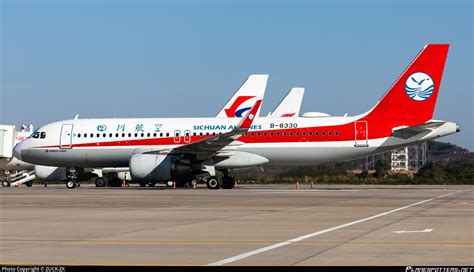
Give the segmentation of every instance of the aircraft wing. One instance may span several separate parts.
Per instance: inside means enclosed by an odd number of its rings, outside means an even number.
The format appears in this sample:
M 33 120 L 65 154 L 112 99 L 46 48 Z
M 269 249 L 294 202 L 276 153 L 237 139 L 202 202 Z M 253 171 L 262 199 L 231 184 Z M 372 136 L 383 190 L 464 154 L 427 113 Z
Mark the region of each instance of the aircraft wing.
M 393 131 L 393 136 L 398 138 L 407 139 L 421 133 L 430 132 L 438 128 L 447 122 L 443 121 L 429 121 L 427 122 L 419 125 L 406 127 L 402 127 L 394 128 Z
M 228 146 L 235 142 L 236 139 L 241 136 L 249 130 L 254 120 L 262 102 L 263 101 L 259 100 L 253 106 L 241 120 L 234 130 L 224 133 L 220 134 L 201 140 L 188 144 L 179 146 L 170 150 L 163 150 L 146 152 L 144 153 L 151 154 L 161 154 L 165 153 L 170 154 L 186 154 L 199 155 L 200 160 L 203 160 L 213 156 L 220 150 L 227 146 Z

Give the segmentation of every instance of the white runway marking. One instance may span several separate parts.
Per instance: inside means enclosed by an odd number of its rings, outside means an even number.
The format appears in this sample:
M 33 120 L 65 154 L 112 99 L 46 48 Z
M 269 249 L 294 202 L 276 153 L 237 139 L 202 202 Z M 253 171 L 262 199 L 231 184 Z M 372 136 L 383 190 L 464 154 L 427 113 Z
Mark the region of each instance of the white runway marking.
M 426 229 L 422 230 L 417 230 L 407 231 L 403 230 L 397 231 L 393 231 L 393 233 L 401 234 L 406 233 L 424 233 L 431 232 L 435 229 Z
M 308 192 L 357 192 L 362 190 L 356 189 L 282 189 L 278 189 L 274 190 L 262 189 L 261 190 L 257 189 L 252 189 L 254 190 L 248 190 L 248 192 L 270 193 L 289 193 Z
M 445 194 L 432 198 L 421 201 L 405 206 L 362 219 L 351 222 L 326 229 L 315 232 L 292 239 L 279 243 L 262 248 L 252 251 L 248 252 L 232 257 L 219 261 L 208 264 L 209 265 L 222 265 L 230 263 L 253 256 L 258 254 L 278 248 L 310 238 L 333 231 L 347 227 L 367 221 L 381 217 L 390 214 L 412 207 L 434 200 L 440 198 L 459 192 L 464 190 L 458 190 L 458 191 Z

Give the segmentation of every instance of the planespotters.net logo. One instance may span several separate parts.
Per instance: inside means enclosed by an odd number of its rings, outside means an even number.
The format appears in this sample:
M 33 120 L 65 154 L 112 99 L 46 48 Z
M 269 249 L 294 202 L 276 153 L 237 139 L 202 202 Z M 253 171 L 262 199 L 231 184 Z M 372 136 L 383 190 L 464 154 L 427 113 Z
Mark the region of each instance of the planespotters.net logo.
M 405 270 L 405 272 L 474 272 L 474 268 L 472 267 L 415 267 L 407 266 Z
M 408 96 L 412 99 L 416 101 L 423 101 L 431 97 L 434 91 L 434 83 L 431 77 L 427 74 L 423 72 L 417 72 L 410 75 L 407 79 L 405 85 L 405 89 Z

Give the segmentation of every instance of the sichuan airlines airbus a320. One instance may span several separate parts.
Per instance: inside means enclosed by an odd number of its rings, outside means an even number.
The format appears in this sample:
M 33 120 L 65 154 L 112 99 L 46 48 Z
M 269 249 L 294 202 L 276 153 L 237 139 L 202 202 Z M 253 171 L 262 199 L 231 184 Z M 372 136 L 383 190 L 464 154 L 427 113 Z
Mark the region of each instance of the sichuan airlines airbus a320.
M 32 137 L 14 147 L 14 154 L 19 159 L 34 164 L 68 167 L 68 188 L 75 188 L 77 172 L 85 168 L 112 167 L 129 167 L 133 180 L 188 180 L 200 175 L 208 175 L 207 184 L 209 189 L 232 188 L 236 182 L 227 174 L 229 169 L 266 165 L 317 164 L 352 159 L 382 152 L 458 132 L 460 127 L 455 123 L 432 119 L 449 47 L 447 44 L 429 44 L 423 49 L 382 98 L 371 110 L 357 116 L 325 117 L 294 117 L 274 118 L 256 117 L 262 101 L 258 100 L 252 106 L 241 107 L 248 99 L 244 97 L 228 109 L 227 113 L 238 117 L 208 118 L 102 119 L 85 119 L 61 121 L 42 126 Z M 216 176 L 216 170 L 225 174 L 220 178 Z

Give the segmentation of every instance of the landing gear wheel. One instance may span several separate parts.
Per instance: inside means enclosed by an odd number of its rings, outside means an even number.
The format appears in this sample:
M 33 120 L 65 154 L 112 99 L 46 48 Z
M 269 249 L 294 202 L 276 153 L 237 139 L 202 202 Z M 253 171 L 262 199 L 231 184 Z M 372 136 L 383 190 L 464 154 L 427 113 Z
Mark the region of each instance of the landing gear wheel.
M 224 176 L 222 179 L 222 188 L 225 189 L 230 189 L 234 188 L 235 185 L 235 181 L 232 177 L 228 176 Z
M 97 187 L 105 187 L 105 181 L 102 177 L 98 177 L 95 181 L 96 188 Z
M 26 183 L 27 188 L 28 187 L 32 187 L 33 183 L 33 181 L 29 181 L 27 182 Z
M 76 182 L 72 180 L 68 180 L 66 183 L 66 187 L 69 189 L 74 189 L 76 186 Z
M 210 176 L 207 180 L 206 182 L 207 188 L 213 190 L 220 189 L 222 186 L 222 181 L 220 180 L 215 176 Z
M 80 182 L 76 182 L 76 187 L 80 187 L 81 185 L 81 183 Z
M 10 185 L 9 181 L 5 180 L 2 182 L 2 186 L 5 187 L 10 187 Z

